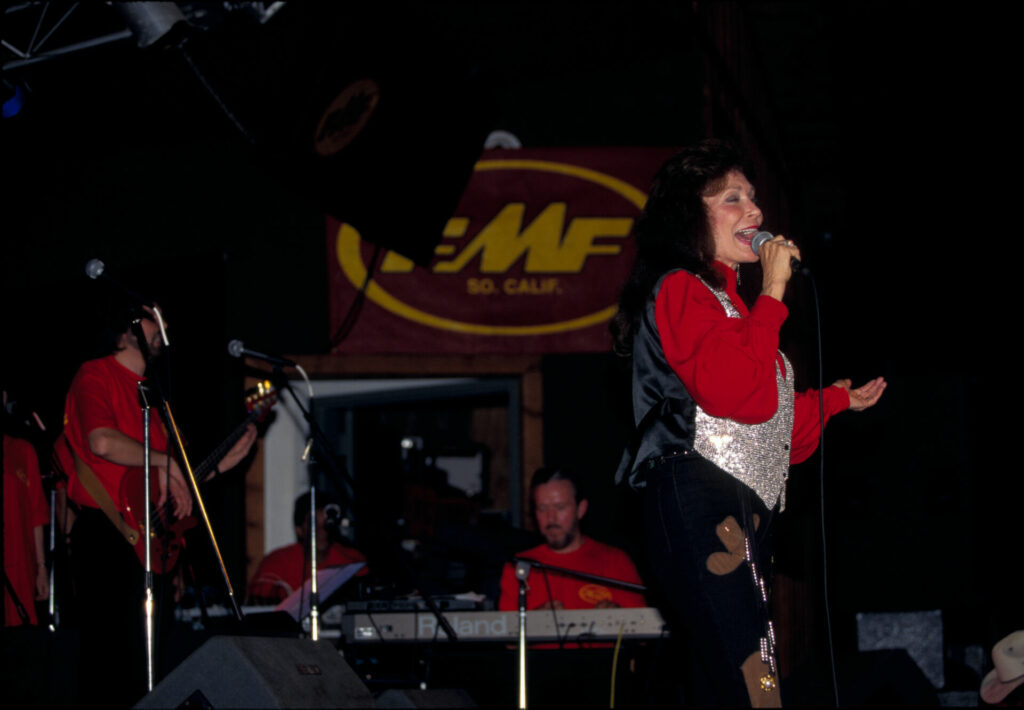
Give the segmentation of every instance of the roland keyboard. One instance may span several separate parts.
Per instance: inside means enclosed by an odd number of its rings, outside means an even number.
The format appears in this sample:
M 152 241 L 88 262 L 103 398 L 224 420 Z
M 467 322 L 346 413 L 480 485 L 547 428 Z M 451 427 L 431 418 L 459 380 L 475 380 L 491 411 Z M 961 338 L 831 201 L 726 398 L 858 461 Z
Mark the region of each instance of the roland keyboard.
M 651 639 L 667 636 L 668 632 L 659 611 L 654 608 L 614 608 L 578 610 L 540 610 L 527 612 L 526 631 L 527 639 L 532 642 L 556 641 L 583 642 L 616 640 L 621 632 L 624 639 Z M 342 634 L 349 642 L 358 643 L 447 641 L 447 636 L 431 612 L 416 611 L 403 613 L 350 613 L 343 616 L 341 622 Z M 501 641 L 514 644 L 518 639 L 518 611 L 449 611 L 442 614 L 461 641 Z

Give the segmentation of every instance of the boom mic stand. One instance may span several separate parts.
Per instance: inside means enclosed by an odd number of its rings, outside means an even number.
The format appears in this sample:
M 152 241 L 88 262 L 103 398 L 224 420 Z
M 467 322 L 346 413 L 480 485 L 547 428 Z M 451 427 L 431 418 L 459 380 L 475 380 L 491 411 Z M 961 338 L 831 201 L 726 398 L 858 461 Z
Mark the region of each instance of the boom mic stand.
M 296 393 L 282 370 L 283 362 L 274 362 L 272 378 L 278 385 L 278 389 L 287 391 L 308 425 L 310 434 L 301 460 L 306 461 L 314 443 L 323 455 L 336 479 L 348 485 L 350 490 L 354 490 L 354 484 L 350 475 L 339 465 L 323 431 Z M 311 580 L 311 630 L 315 628 L 318 615 L 316 604 L 318 604 L 317 582 L 315 572 L 315 529 L 316 525 L 315 514 L 315 483 L 311 478 L 311 527 L 313 531 L 311 550 L 313 576 Z M 456 632 L 441 612 L 433 598 L 425 592 L 422 596 L 429 610 L 452 642 L 457 640 Z M 305 378 L 305 372 L 296 366 L 296 367 Z M 312 389 L 309 385 L 310 399 L 312 399 Z M 261 374 L 267 374 L 264 369 Z
M 335 477 L 352 487 L 352 480 L 338 463 L 329 446 L 325 435 L 307 408 L 295 392 L 282 369 L 283 363 L 274 363 L 272 379 L 278 384 L 278 388 L 287 391 L 308 425 L 310 434 L 300 460 L 305 463 L 309 462 L 310 452 L 315 442 Z M 310 572 L 310 636 L 313 641 L 319 641 L 319 601 L 317 562 L 316 558 L 317 548 L 316 483 L 310 471 L 310 533 L 309 538 Z M 310 401 L 313 397 L 312 386 L 307 382 Z M 305 372 L 298 368 L 302 374 L 305 378 Z
M 642 593 L 647 591 L 647 587 L 643 585 L 577 571 L 569 569 L 546 564 L 528 558 L 518 557 L 514 557 L 513 560 L 517 565 L 517 569 L 520 563 L 524 563 L 535 568 L 594 582 L 606 586 L 612 586 L 628 590 Z
M 212 546 L 236 621 L 241 622 L 244 617 L 236 597 L 201 494 L 185 449 L 183 438 L 173 416 L 169 403 L 161 390 L 158 378 L 153 378 L 160 396 L 161 404 L 168 426 L 178 450 L 193 495 L 197 503 L 203 523 Z M 140 320 L 136 319 L 130 327 L 138 342 L 139 347 L 146 362 L 150 362 L 150 354 Z M 145 476 L 148 480 L 148 469 Z
M 526 689 L 526 613 L 527 580 L 531 567 L 577 578 L 608 586 L 613 586 L 637 592 L 645 592 L 647 588 L 643 585 L 633 583 L 546 564 L 528 558 L 514 557 L 512 561 L 516 563 L 515 574 L 519 584 L 518 607 L 519 624 L 518 639 L 518 656 L 519 664 L 518 677 L 519 699 L 519 709 L 524 710 L 527 706 Z

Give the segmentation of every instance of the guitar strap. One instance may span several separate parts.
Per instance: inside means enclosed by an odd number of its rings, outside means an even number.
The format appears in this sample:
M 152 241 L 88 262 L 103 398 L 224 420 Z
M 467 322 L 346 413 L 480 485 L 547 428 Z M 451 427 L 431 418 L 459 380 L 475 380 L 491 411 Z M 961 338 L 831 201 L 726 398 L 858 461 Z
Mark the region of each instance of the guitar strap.
M 73 457 L 77 476 L 83 487 L 128 543 L 134 547 L 138 543 L 140 532 L 132 527 L 123 519 L 110 495 L 92 470 L 79 456 L 71 446 L 69 441 L 64 437 L 65 442 Z

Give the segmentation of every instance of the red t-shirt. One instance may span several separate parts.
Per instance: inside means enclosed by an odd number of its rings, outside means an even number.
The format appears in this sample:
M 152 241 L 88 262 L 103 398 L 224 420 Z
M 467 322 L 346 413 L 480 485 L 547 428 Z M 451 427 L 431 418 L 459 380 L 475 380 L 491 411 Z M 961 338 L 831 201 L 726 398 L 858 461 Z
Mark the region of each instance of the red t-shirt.
M 565 609 L 593 609 L 599 601 L 611 601 L 623 608 L 647 606 L 644 596 L 640 593 L 616 587 L 599 584 L 555 572 L 532 568 L 528 579 L 527 610 L 538 609 L 552 598 L 561 602 Z M 573 552 L 560 553 L 543 544 L 517 555 L 540 563 L 635 584 L 643 584 L 634 564 L 623 550 L 584 537 L 583 545 Z M 514 564 L 506 564 L 502 574 L 499 610 L 510 611 L 518 609 L 519 582 L 516 578 Z M 551 597 L 547 594 L 550 585 Z
M 83 363 L 73 380 L 66 399 L 64 418 L 64 435 L 77 455 L 89 466 L 115 502 L 119 500 L 121 479 L 129 467 L 113 463 L 94 454 L 88 444 L 88 433 L 99 428 L 114 429 L 141 443 L 143 439 L 143 416 L 138 394 L 138 382 L 146 380 L 122 365 L 112 355 Z M 68 497 L 78 504 L 97 508 L 96 503 L 78 480 L 73 463 L 65 457 L 66 452 L 57 450 L 69 474 Z M 150 414 L 150 445 L 153 450 L 166 451 L 168 439 L 161 420 L 154 407 Z M 151 462 L 151 466 L 166 465 L 166 457 Z M 58 449 L 67 447 L 58 439 Z
M 46 525 L 49 521 L 49 507 L 43 492 L 36 452 L 29 442 L 3 435 L 4 569 L 19 600 L 29 616 L 31 624 L 37 624 L 35 608 L 35 582 L 37 570 L 34 536 L 34 528 Z M 11 596 L 5 588 L 5 625 L 10 626 L 22 625 Z
M 726 280 L 725 291 L 742 318 L 729 318 L 715 295 L 695 276 L 685 271 L 675 271 L 664 278 L 655 303 L 655 314 L 660 340 L 667 361 L 695 401 L 707 414 L 749 424 L 761 423 L 773 417 L 778 405 L 774 364 L 784 367 L 778 352 L 780 327 L 788 315 L 787 307 L 776 299 L 762 294 L 749 311 L 738 294 L 736 272 L 718 261 L 713 264 Z M 817 447 L 820 429 L 818 391 L 812 389 L 795 393 L 793 430 L 790 460 L 795 464 L 807 459 Z M 849 407 L 849 395 L 843 388 L 832 386 L 822 390 L 825 419 Z
M 310 577 L 308 560 L 300 542 L 273 550 L 267 554 L 260 563 L 247 588 L 247 600 L 255 604 L 267 604 L 280 602 L 297 589 Z M 328 548 L 325 559 L 319 564 L 318 569 L 345 565 L 356 562 L 365 562 L 365 556 L 356 549 L 333 542 Z M 368 574 L 368 568 L 364 566 L 355 576 L 362 576 Z

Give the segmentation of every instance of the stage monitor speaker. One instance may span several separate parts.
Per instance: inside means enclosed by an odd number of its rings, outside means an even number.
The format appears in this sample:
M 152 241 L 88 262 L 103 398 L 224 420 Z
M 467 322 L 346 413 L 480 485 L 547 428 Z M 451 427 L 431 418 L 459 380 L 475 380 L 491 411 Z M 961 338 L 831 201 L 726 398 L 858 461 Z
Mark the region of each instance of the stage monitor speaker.
M 330 643 L 305 639 L 243 636 L 219 636 L 211 639 L 189 656 L 136 704 L 136 708 L 354 708 L 374 707 L 373 695 Z

